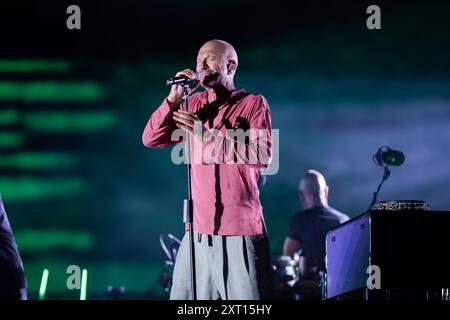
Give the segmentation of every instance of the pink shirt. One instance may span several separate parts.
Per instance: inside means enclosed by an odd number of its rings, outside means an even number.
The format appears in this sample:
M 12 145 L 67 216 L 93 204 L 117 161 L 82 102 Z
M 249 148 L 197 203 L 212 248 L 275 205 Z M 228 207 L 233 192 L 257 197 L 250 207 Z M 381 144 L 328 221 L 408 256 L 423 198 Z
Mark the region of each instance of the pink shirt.
M 217 110 L 208 106 L 207 92 L 196 93 L 189 98 L 189 109 L 198 116 L 207 130 L 216 129 L 225 137 L 227 129 L 261 129 L 268 135 L 264 147 L 267 157 L 261 160 L 259 156 L 250 161 L 248 154 L 244 164 L 234 163 L 212 163 L 204 159 L 197 164 L 191 164 L 192 197 L 194 206 L 194 231 L 205 234 L 228 235 L 259 235 L 263 233 L 262 216 L 262 208 L 259 197 L 258 180 L 259 170 L 268 168 L 271 160 L 271 124 L 270 109 L 266 99 L 262 96 L 248 93 L 244 90 L 235 90 L 231 95 L 227 102 Z M 177 127 L 171 115 L 171 109 L 165 99 L 162 104 L 153 112 L 144 130 L 142 138 L 144 145 L 148 147 L 166 147 L 181 141 L 171 141 L 171 134 Z M 191 161 L 194 156 L 194 143 L 200 144 L 203 149 L 211 142 L 195 142 L 191 136 Z M 256 140 L 250 138 L 250 144 Z

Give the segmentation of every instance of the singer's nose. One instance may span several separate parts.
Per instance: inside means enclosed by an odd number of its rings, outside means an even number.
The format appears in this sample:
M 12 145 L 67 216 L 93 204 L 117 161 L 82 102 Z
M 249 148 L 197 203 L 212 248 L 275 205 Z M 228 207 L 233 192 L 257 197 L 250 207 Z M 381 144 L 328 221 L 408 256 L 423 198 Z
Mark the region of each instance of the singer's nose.
M 209 67 L 207 63 L 207 60 L 205 59 L 203 60 L 201 60 L 199 64 L 200 64 L 200 70 L 207 70 Z

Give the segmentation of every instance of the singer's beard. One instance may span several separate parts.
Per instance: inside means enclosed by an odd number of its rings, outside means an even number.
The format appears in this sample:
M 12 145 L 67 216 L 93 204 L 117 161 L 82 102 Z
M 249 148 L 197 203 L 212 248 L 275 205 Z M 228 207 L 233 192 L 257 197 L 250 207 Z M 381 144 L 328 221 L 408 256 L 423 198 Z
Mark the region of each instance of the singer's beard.
M 220 75 L 219 73 L 215 73 L 213 74 L 206 74 L 202 77 L 201 81 L 201 85 L 205 88 L 213 88 L 217 86 L 220 82 Z

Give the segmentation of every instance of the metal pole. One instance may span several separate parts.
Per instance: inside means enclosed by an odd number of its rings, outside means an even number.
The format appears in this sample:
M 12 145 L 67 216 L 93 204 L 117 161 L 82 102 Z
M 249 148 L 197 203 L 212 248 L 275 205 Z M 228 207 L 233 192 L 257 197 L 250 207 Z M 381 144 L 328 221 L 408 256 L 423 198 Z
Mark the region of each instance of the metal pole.
M 190 152 L 190 134 L 186 132 L 185 148 L 185 152 L 187 167 L 188 198 L 184 200 L 183 213 L 184 222 L 188 225 L 189 231 L 190 262 L 191 278 L 191 296 L 192 300 L 197 300 L 196 282 L 195 259 L 194 235 L 193 226 L 193 206 L 191 186 L 191 175 Z M 188 99 L 189 97 L 189 88 L 186 84 L 184 87 L 184 95 L 183 97 L 185 110 L 188 111 L 189 109 Z

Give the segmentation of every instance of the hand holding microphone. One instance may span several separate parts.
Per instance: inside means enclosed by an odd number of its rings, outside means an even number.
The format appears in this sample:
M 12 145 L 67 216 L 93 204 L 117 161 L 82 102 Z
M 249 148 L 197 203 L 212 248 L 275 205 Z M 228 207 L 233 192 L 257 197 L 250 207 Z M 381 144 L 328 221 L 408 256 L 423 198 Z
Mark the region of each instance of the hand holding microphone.
M 172 85 L 169 95 L 167 97 L 168 102 L 172 105 L 178 104 L 183 97 L 184 91 L 184 85 L 188 85 L 190 94 L 198 87 L 200 82 L 199 82 L 197 74 L 193 70 L 189 69 L 186 69 L 177 73 L 176 73 L 175 77 L 167 79 L 167 85 Z

